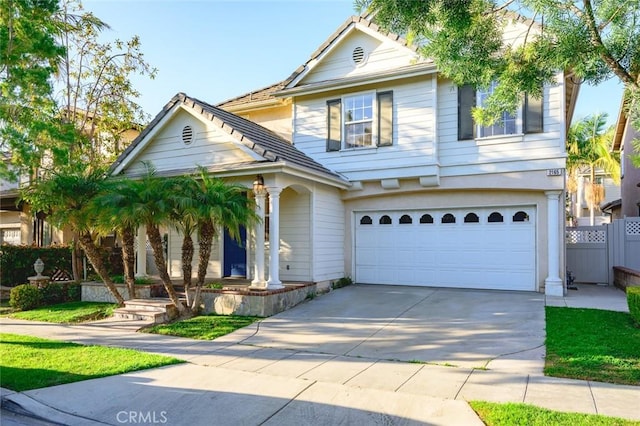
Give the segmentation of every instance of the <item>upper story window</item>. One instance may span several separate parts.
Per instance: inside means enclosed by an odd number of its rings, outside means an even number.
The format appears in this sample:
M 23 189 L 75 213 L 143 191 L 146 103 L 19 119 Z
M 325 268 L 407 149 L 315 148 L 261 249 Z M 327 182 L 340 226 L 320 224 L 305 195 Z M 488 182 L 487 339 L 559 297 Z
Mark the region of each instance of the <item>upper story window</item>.
M 393 145 L 393 97 L 392 92 L 368 92 L 360 94 L 346 96 L 340 99 L 331 100 L 327 102 L 327 151 L 338 151 L 342 149 L 349 149 Z
M 505 111 L 498 122 L 491 126 L 476 126 L 473 121 L 471 112 L 474 106 L 482 106 L 488 96 L 494 92 L 496 84 L 492 83 L 490 87 L 486 90 L 477 92 L 471 85 L 465 85 L 458 88 L 458 140 L 464 140 L 501 135 L 537 133 L 543 132 L 543 99 L 525 95 L 525 100 L 522 109 L 516 114 L 511 114 Z

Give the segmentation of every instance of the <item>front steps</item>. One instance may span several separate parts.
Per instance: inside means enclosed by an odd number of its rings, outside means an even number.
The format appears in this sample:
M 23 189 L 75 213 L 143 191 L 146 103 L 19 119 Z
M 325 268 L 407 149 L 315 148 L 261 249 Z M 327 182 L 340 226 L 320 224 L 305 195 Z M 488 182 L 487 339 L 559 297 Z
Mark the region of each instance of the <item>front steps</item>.
M 114 318 L 126 320 L 142 321 L 154 324 L 165 323 L 178 316 L 177 310 L 169 299 L 161 298 L 156 298 L 152 299 L 134 299 L 125 301 L 125 307 L 114 309 Z

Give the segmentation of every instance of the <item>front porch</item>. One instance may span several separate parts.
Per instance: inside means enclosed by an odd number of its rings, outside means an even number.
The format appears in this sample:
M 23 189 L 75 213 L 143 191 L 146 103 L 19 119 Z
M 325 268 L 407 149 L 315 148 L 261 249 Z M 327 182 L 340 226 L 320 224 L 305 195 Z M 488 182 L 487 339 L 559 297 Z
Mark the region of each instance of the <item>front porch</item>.
M 268 317 L 284 311 L 293 307 L 305 300 L 328 290 L 324 287 L 319 289 L 317 283 L 305 282 L 282 282 L 282 288 L 278 289 L 254 290 L 250 280 L 242 279 L 224 278 L 216 280 L 216 284 L 220 284 L 220 288 L 202 288 L 203 313 L 208 314 L 253 316 Z M 116 302 L 102 283 L 92 282 L 82 283 L 82 301 Z M 154 284 L 140 286 L 138 295 L 145 300 L 166 300 L 166 296 L 162 282 L 158 279 Z M 125 285 L 117 285 L 118 290 L 125 299 L 129 299 Z M 184 289 L 180 286 L 175 286 L 179 294 L 184 295 Z

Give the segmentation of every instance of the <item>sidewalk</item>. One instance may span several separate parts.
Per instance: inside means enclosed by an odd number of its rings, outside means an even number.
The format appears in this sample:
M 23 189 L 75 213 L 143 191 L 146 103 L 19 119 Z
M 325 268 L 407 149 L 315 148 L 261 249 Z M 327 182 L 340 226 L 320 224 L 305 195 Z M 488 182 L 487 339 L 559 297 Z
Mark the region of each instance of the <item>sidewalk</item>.
M 543 377 L 544 348 L 540 347 L 492 361 L 489 370 L 416 363 L 397 362 L 390 360 L 312 352 L 251 344 L 251 339 L 259 330 L 259 323 L 213 341 L 201 341 L 165 336 L 135 333 L 138 323 L 109 324 L 109 320 L 87 325 L 69 326 L 2 319 L 0 325 L 2 332 L 31 335 L 80 343 L 131 348 L 181 358 L 189 363 L 7 395 L 2 397 L 48 420 L 69 425 L 141 423 L 140 419 L 155 423 L 204 425 L 213 424 L 283 425 L 316 424 L 404 424 L 465 425 L 482 424 L 465 400 L 482 400 L 505 402 L 523 402 L 556 410 L 607 415 L 640 420 L 640 387 Z M 567 306 L 592 303 L 593 297 L 611 297 L 611 306 L 618 306 L 623 293 L 611 288 L 581 288 L 562 298 L 547 299 L 547 304 Z

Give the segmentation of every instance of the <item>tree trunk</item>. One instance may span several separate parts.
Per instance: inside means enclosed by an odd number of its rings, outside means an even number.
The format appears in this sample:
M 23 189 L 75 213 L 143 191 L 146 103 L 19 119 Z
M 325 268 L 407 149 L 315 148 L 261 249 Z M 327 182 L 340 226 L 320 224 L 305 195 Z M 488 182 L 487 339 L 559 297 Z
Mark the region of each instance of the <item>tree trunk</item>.
M 192 237 L 186 233 L 183 239 L 182 248 L 182 261 L 183 283 L 185 290 L 186 298 L 188 307 L 193 308 L 190 293 L 192 281 L 192 263 L 194 252 L 194 246 Z
M 595 225 L 595 202 L 594 200 L 590 200 L 590 206 L 589 204 L 590 212 L 590 225 L 593 226 Z M 595 188 L 595 167 L 591 165 L 590 172 L 590 183 L 592 190 L 593 192 Z
M 182 302 L 180 302 L 179 297 L 176 292 L 167 271 L 166 261 L 165 260 L 163 250 L 162 239 L 158 225 L 147 223 L 147 233 L 154 255 L 154 259 L 158 272 L 169 297 L 178 310 L 180 316 L 184 316 L 186 313 L 186 309 Z
M 114 297 L 119 305 L 120 306 L 124 306 L 124 300 L 117 290 L 115 285 L 109 276 L 108 271 L 102 260 L 99 249 L 95 244 L 90 232 L 85 232 L 79 235 L 80 241 L 79 239 L 80 244 L 84 250 L 87 257 L 102 280 Z
M 215 229 L 212 220 L 208 220 L 201 223 L 199 227 L 199 236 L 200 240 L 198 270 L 198 276 L 193 303 L 191 310 L 198 311 L 200 306 L 201 292 L 205 279 L 210 258 L 213 239 L 215 235 Z
M 77 232 L 73 232 L 73 241 L 72 254 L 71 252 L 72 258 L 72 272 L 74 281 L 80 282 L 82 278 L 81 278 L 78 262 L 79 264 L 79 247 L 78 236 Z
M 137 297 L 135 282 L 135 240 L 134 229 L 130 227 L 126 227 L 122 229 L 122 236 L 123 248 L 122 246 L 124 274 L 125 280 L 131 300 Z

